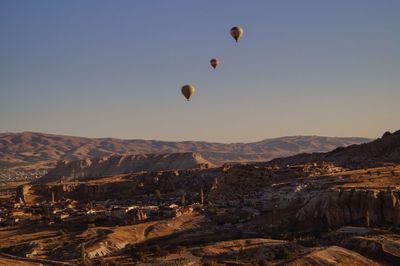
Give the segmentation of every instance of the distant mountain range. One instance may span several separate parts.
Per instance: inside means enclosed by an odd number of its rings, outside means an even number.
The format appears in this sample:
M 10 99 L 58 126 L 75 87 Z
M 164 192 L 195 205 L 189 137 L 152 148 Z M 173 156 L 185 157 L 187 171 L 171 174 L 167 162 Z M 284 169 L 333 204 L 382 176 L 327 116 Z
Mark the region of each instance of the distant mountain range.
M 351 145 L 347 147 L 341 147 L 326 153 L 319 153 L 299 154 L 284 158 L 278 158 L 266 163 L 271 165 L 275 164 L 282 165 L 286 165 L 301 164 L 313 162 L 332 162 L 347 167 L 353 168 L 368 167 L 382 163 L 400 163 L 400 130 L 393 133 L 388 132 L 384 133 L 382 137 L 368 143 L 357 145 Z
M 266 161 L 276 158 L 294 155 L 299 153 L 326 152 L 339 147 L 369 142 L 368 138 L 348 137 L 297 136 L 274 138 L 252 143 L 235 143 L 229 144 L 194 141 L 173 142 L 152 140 L 127 140 L 112 138 L 88 138 L 29 132 L 21 133 L 0 133 L 0 169 L 44 169 L 54 167 L 58 161 L 63 160 L 72 161 L 114 155 L 129 155 L 163 153 L 198 152 L 207 160 L 215 164 L 220 164 L 227 162 Z

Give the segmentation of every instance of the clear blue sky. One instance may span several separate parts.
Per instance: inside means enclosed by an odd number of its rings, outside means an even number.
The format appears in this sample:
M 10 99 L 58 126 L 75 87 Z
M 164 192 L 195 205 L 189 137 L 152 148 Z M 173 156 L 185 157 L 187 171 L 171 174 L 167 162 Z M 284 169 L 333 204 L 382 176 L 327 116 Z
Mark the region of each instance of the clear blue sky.
M 246 142 L 287 135 L 363 136 L 377 137 L 387 130 L 400 129 L 400 0 L 277 1 L 233 1 L 229 0 L 190 1 L 184 0 L 102 1 L 98 0 L 40 1 L 1 0 L 0 5 L 0 132 L 33 131 L 95 137 L 110 137 L 173 140 L 202 140 L 226 142 Z M 194 84 L 198 90 L 190 103 L 186 102 L 180 92 L 180 87 L 188 83 Z M 229 28 L 235 25 L 242 25 L 246 32 L 238 45 L 229 37 Z M 221 60 L 220 68 L 212 72 L 209 61 L 214 56 Z

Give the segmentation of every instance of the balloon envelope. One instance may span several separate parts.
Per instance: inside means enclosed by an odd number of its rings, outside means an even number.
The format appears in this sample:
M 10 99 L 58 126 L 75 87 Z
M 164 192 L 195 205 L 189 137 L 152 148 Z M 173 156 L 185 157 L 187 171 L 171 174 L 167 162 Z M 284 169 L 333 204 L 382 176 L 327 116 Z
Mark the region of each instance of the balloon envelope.
M 231 36 L 236 40 L 237 43 L 239 40 L 242 36 L 244 31 L 242 27 L 238 26 L 234 26 L 236 27 L 232 27 L 230 31 Z
M 185 98 L 189 101 L 191 97 L 194 93 L 195 91 L 195 87 L 192 85 L 184 85 L 181 90 L 181 91 Z
M 214 69 L 218 67 L 219 65 L 219 60 L 215 58 L 214 58 L 210 60 L 210 63 L 211 65 Z

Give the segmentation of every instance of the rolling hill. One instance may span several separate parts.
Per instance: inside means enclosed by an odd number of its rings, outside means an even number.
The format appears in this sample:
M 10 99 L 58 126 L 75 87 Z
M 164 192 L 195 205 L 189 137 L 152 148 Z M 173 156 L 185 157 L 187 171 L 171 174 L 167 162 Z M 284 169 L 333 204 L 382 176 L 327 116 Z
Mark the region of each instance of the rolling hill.
M 348 167 L 366 167 L 375 165 L 381 163 L 400 163 L 400 130 L 393 133 L 388 132 L 384 133 L 382 137 L 367 143 L 351 145 L 347 147 L 340 147 L 325 153 L 319 153 L 299 154 L 284 158 L 276 158 L 267 164 L 278 164 L 282 165 L 291 164 L 301 164 L 313 162 L 320 162 L 322 161 L 331 162 Z
M 227 162 L 264 161 L 279 157 L 289 156 L 300 153 L 319 152 L 326 152 L 339 147 L 368 142 L 367 138 L 351 138 L 308 136 L 298 136 L 267 139 L 258 142 L 248 143 L 233 143 L 229 144 L 194 141 L 173 142 L 152 140 L 141 140 L 137 139 L 129 140 L 110 138 L 88 138 L 29 132 L 20 133 L 0 133 L 0 169 L 46 169 L 54 167 L 58 161 L 63 160 L 71 161 L 115 155 L 130 155 L 160 153 L 199 152 L 207 160 L 215 164 Z

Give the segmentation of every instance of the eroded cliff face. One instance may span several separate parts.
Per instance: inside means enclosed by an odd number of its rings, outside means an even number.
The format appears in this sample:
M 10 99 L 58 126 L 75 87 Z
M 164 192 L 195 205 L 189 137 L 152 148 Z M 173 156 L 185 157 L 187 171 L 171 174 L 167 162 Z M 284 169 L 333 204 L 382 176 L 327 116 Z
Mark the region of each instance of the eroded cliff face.
M 154 195 L 155 191 L 158 190 L 163 194 L 173 193 L 178 194 L 184 191 L 190 195 L 198 194 L 202 188 L 206 195 L 211 189 L 215 177 L 222 173 L 221 168 L 214 168 L 201 171 L 195 169 L 189 170 L 171 171 L 133 174 L 122 177 L 118 177 L 99 179 L 95 179 L 83 182 L 52 182 L 44 184 L 36 184 L 26 185 L 18 187 L 16 199 L 20 202 L 30 204 L 39 202 L 43 200 L 49 201 L 53 200 L 57 201 L 66 198 L 87 202 L 93 200 L 120 199 L 118 200 L 130 199 L 136 196 Z
M 322 193 L 314 197 L 305 204 L 296 214 L 296 218 L 299 223 L 310 223 L 325 227 L 329 227 L 333 228 L 345 225 L 372 226 L 389 225 L 400 225 L 400 202 L 399 191 L 390 189 L 384 190 L 367 190 L 359 189 L 345 190 L 337 189 Z
M 87 180 L 76 182 L 52 182 L 45 184 L 32 184 L 18 189 L 17 194 L 21 202 L 30 202 L 34 199 L 47 200 L 67 198 L 83 201 L 115 199 L 131 199 L 135 198 L 146 201 L 148 196 L 153 196 L 157 190 L 163 195 L 181 195 L 184 191 L 188 200 L 199 201 L 200 190 L 204 197 L 210 205 L 228 209 L 232 216 L 239 215 L 244 210 L 257 216 L 259 221 L 269 228 L 278 227 L 282 228 L 315 229 L 322 229 L 335 228 L 346 225 L 365 226 L 391 226 L 400 224 L 400 191 L 395 186 L 391 189 L 381 183 L 387 180 L 395 181 L 399 169 L 393 168 L 383 171 L 380 177 L 371 177 L 366 170 L 351 174 L 350 172 L 317 176 L 310 176 L 300 167 L 296 167 L 275 169 L 270 167 L 265 168 L 252 165 L 238 165 L 238 166 L 196 170 L 163 171 L 159 172 L 141 173 L 98 179 Z M 367 186 L 368 182 L 377 182 L 371 186 Z M 351 184 L 350 188 L 343 184 Z
M 208 168 L 214 167 L 214 165 L 203 158 L 199 153 L 190 152 L 188 153 L 161 154 L 135 155 L 114 156 L 83 160 L 68 162 L 70 161 L 61 161 L 56 167 L 43 177 L 35 181 L 35 183 L 41 183 L 78 180 L 83 180 L 107 176 L 145 171 L 151 172 L 154 171 L 162 171 L 179 169 Z
M 295 167 L 285 170 L 275 170 L 266 168 L 248 167 L 235 168 L 216 178 L 210 193 L 210 200 L 221 206 L 236 207 L 239 214 L 243 208 L 250 207 L 260 212 L 268 227 L 295 228 L 306 230 L 336 228 L 347 225 L 360 226 L 387 226 L 400 225 L 400 190 L 394 186 L 390 187 L 378 184 L 383 180 L 397 178 L 392 175 L 384 177 L 373 186 L 362 185 L 363 180 L 372 179 L 367 173 L 363 178 L 358 171 L 355 178 L 338 174 L 331 174 L 319 176 L 308 176 L 304 174 L 304 170 L 299 170 Z M 342 185 L 350 183 L 349 187 Z M 379 179 L 375 176 L 374 180 Z
M 398 265 L 400 258 L 400 239 L 398 234 L 384 234 L 386 235 L 366 236 L 355 236 L 348 238 L 344 239 L 340 244 L 345 247 L 356 251 L 367 256 L 381 260 L 383 259 L 388 262 L 392 265 Z

